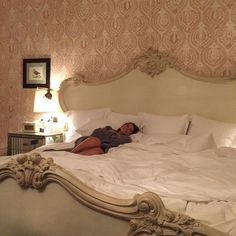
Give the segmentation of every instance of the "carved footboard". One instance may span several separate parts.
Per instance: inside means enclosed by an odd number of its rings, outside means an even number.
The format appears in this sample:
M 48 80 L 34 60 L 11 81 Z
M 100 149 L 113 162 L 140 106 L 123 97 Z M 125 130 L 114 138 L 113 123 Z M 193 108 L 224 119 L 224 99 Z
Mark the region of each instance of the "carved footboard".
M 157 194 L 149 192 L 134 196 L 134 198 L 126 200 L 113 198 L 95 191 L 84 184 L 64 169 L 54 163 L 52 158 L 44 159 L 37 152 L 30 155 L 22 155 L 0 167 L 0 193 L 4 190 L 0 196 L 1 211 L 0 216 L 0 232 L 8 232 L 3 235 L 14 235 L 12 230 L 6 229 L 6 224 L 12 225 L 7 218 L 8 214 L 4 213 L 2 209 L 8 210 L 11 206 L 11 201 L 14 206 L 14 201 L 8 199 L 14 199 L 14 196 L 7 196 L 8 190 L 6 181 L 13 178 L 22 188 L 18 191 L 14 190 L 13 195 L 17 195 L 16 201 L 23 201 L 34 202 L 31 206 L 38 205 L 38 211 L 42 210 L 46 215 L 51 213 L 45 209 L 48 201 L 51 205 L 53 196 L 46 196 L 42 195 L 50 191 L 51 186 L 56 183 L 57 192 L 53 201 L 62 200 L 59 205 L 60 210 L 67 210 L 61 224 L 57 215 L 57 219 L 50 219 L 50 222 L 59 220 L 56 226 L 57 232 L 46 227 L 46 233 L 39 230 L 32 235 L 63 235 L 66 222 L 70 217 L 72 221 L 78 222 L 78 226 L 72 230 L 73 226 L 66 228 L 67 235 L 79 235 L 83 236 L 88 235 L 111 235 L 118 236 L 154 235 L 158 236 L 177 235 L 195 236 L 197 235 L 220 236 L 227 235 L 214 229 L 202 224 L 194 219 L 184 215 L 166 209 L 162 201 Z M 22 216 L 24 212 L 15 210 L 14 214 L 18 214 L 23 219 L 14 218 L 20 225 L 27 216 Z M 71 202 L 65 193 L 58 194 L 65 190 L 71 194 L 71 199 L 76 203 Z M 42 216 L 37 219 L 37 224 L 47 216 Z M 75 204 L 81 207 L 75 212 Z M 27 197 L 32 193 L 31 201 Z M 29 208 L 25 215 L 29 214 L 30 210 Z M 25 235 L 19 232 L 19 230 L 17 235 Z M 10 210 L 13 215 L 14 208 Z M 42 204 L 39 199 L 43 199 Z M 30 223 L 26 226 L 30 228 Z M 59 184 L 62 188 L 58 189 Z M 34 216 L 33 212 L 30 217 Z M 37 199 L 35 203 L 33 199 Z

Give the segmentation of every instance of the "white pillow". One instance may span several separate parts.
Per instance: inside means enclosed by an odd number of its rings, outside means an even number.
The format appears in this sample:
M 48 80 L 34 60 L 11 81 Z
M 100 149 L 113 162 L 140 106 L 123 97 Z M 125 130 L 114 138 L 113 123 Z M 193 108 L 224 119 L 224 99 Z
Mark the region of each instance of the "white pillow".
M 140 126 L 140 117 L 139 117 L 136 115 L 127 114 L 114 112 L 109 112 L 107 115 L 107 123 L 109 123 L 114 129 L 118 129 L 122 125 L 125 123 L 130 122 L 135 123 L 139 128 Z
M 233 140 L 230 146 L 234 148 L 236 148 L 236 135 L 235 135 Z
M 137 114 L 140 117 L 142 124 L 143 129 L 143 133 L 148 134 L 162 133 L 177 134 L 186 134 L 189 122 L 188 115 L 176 116 L 164 116 L 151 114 L 143 112 L 141 112 Z
M 167 144 L 168 146 L 184 152 L 196 152 L 203 151 L 203 150 L 215 148 L 215 144 L 214 139 L 212 134 L 203 134 L 194 136 L 190 135 L 182 135 L 182 137 L 178 137 L 177 139 L 173 140 L 172 140 L 168 143 Z
M 65 115 L 67 116 L 68 128 L 70 130 L 76 130 L 92 121 L 93 120 L 97 120 L 99 119 L 104 120 L 109 112 L 110 112 L 110 109 L 108 108 L 101 108 L 101 109 L 83 110 L 71 110 L 66 112 Z
M 80 134 L 74 130 L 68 130 L 68 131 L 64 133 L 64 142 L 71 142 L 77 140 L 80 136 L 81 138 L 81 134 Z
M 216 153 L 218 157 L 234 158 L 236 158 L 236 148 L 232 147 L 220 147 L 216 149 L 215 152 Z
M 169 142 L 173 140 L 175 140 L 182 136 L 183 135 L 177 134 L 160 133 L 150 134 L 139 133 L 143 135 L 140 135 L 138 142 L 143 144 L 146 145 L 150 145 L 161 144 L 165 145 Z
M 130 135 L 130 136 L 132 140 L 132 142 L 138 143 L 142 142 L 143 138 L 143 134 L 144 135 L 142 132 L 138 132 L 138 133 Z
M 81 126 L 75 131 L 77 132 L 83 136 L 87 136 L 91 135 L 91 134 L 95 129 L 99 128 L 103 128 L 108 125 L 112 127 L 112 125 L 108 123 L 105 119 L 94 119 L 90 121 L 82 126 Z
M 142 134 L 138 139 L 135 136 L 135 141 L 146 145 L 154 145 L 158 144 L 167 145 L 167 146 L 179 151 L 186 152 L 197 152 L 208 149 L 213 148 L 215 148 L 215 145 L 214 140 L 212 134 L 206 134 L 194 136 L 189 135 L 175 134 L 166 134 L 162 133 L 158 134 L 147 134 L 139 133 Z
M 110 126 L 114 129 L 117 129 L 121 127 L 124 123 L 131 122 L 135 123 L 138 127 L 140 124 L 140 119 L 138 116 L 127 114 L 112 112 L 110 111 L 106 113 L 106 115 L 101 119 L 92 119 L 83 125 L 80 126 L 76 131 L 80 133 L 82 135 L 90 135 L 94 129 L 98 128 L 102 128 L 106 126 Z
M 231 146 L 236 134 L 236 124 L 231 123 L 227 123 L 209 119 L 196 115 L 192 115 L 190 127 L 188 133 L 188 134 L 193 135 L 197 135 L 207 133 L 212 133 L 217 147 L 224 146 Z

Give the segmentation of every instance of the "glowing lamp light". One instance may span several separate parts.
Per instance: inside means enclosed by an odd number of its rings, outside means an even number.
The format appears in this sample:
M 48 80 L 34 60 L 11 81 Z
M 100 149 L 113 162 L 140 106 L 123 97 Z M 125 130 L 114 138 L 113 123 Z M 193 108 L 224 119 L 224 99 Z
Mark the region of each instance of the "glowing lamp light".
M 58 92 L 55 90 L 47 89 L 47 90 L 44 88 L 37 88 L 36 93 L 35 91 L 34 108 L 34 112 L 50 113 L 61 112 L 62 110 L 59 103 L 58 96 Z

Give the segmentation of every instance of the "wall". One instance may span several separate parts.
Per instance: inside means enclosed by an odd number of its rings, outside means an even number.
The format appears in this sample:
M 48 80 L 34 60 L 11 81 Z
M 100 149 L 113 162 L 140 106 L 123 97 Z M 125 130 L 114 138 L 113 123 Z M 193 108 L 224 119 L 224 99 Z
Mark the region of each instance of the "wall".
M 51 80 L 52 86 L 57 87 L 62 80 L 76 72 L 83 71 L 90 79 L 99 80 L 110 78 L 124 70 L 126 65 L 134 56 L 152 46 L 168 53 L 177 58 L 179 62 L 187 71 L 197 75 L 210 75 L 214 76 L 227 75 L 234 76 L 236 65 L 236 0 L 109 0 L 0 0 L 0 7 L 0 110 L 0 152 L 3 153 L 7 145 L 7 132 L 21 129 L 23 121 L 34 119 L 33 106 L 34 89 L 22 89 L 22 58 L 28 58 L 51 57 L 52 63 Z

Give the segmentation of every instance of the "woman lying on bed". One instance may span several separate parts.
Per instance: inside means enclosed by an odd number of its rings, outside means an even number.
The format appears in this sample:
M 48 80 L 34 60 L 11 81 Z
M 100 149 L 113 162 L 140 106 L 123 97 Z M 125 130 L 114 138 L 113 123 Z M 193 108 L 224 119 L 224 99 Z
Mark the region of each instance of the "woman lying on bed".
M 84 155 L 89 155 L 102 154 L 107 153 L 110 148 L 119 146 L 119 145 L 132 142 L 130 135 L 139 132 L 139 130 L 138 126 L 131 122 L 124 123 L 121 127 L 116 130 L 109 126 L 107 126 L 103 128 L 98 128 L 94 130 L 90 136 L 83 136 L 79 138 L 75 141 L 75 145 L 74 148 L 70 149 L 61 149 L 61 151 L 70 151 L 70 152 L 79 154 Z M 47 151 L 51 151 L 54 149 L 47 149 L 49 150 L 44 150 Z
M 88 155 L 103 154 L 108 152 L 109 148 L 118 146 L 125 143 L 129 143 L 132 141 L 130 137 L 131 134 L 136 134 L 139 130 L 139 129 L 134 123 L 130 122 L 123 124 L 120 128 L 116 130 L 109 126 L 102 128 L 95 129 L 90 136 L 83 136 L 76 140 L 75 142 L 75 146 L 71 151 L 71 152 L 80 154 L 84 155 Z

